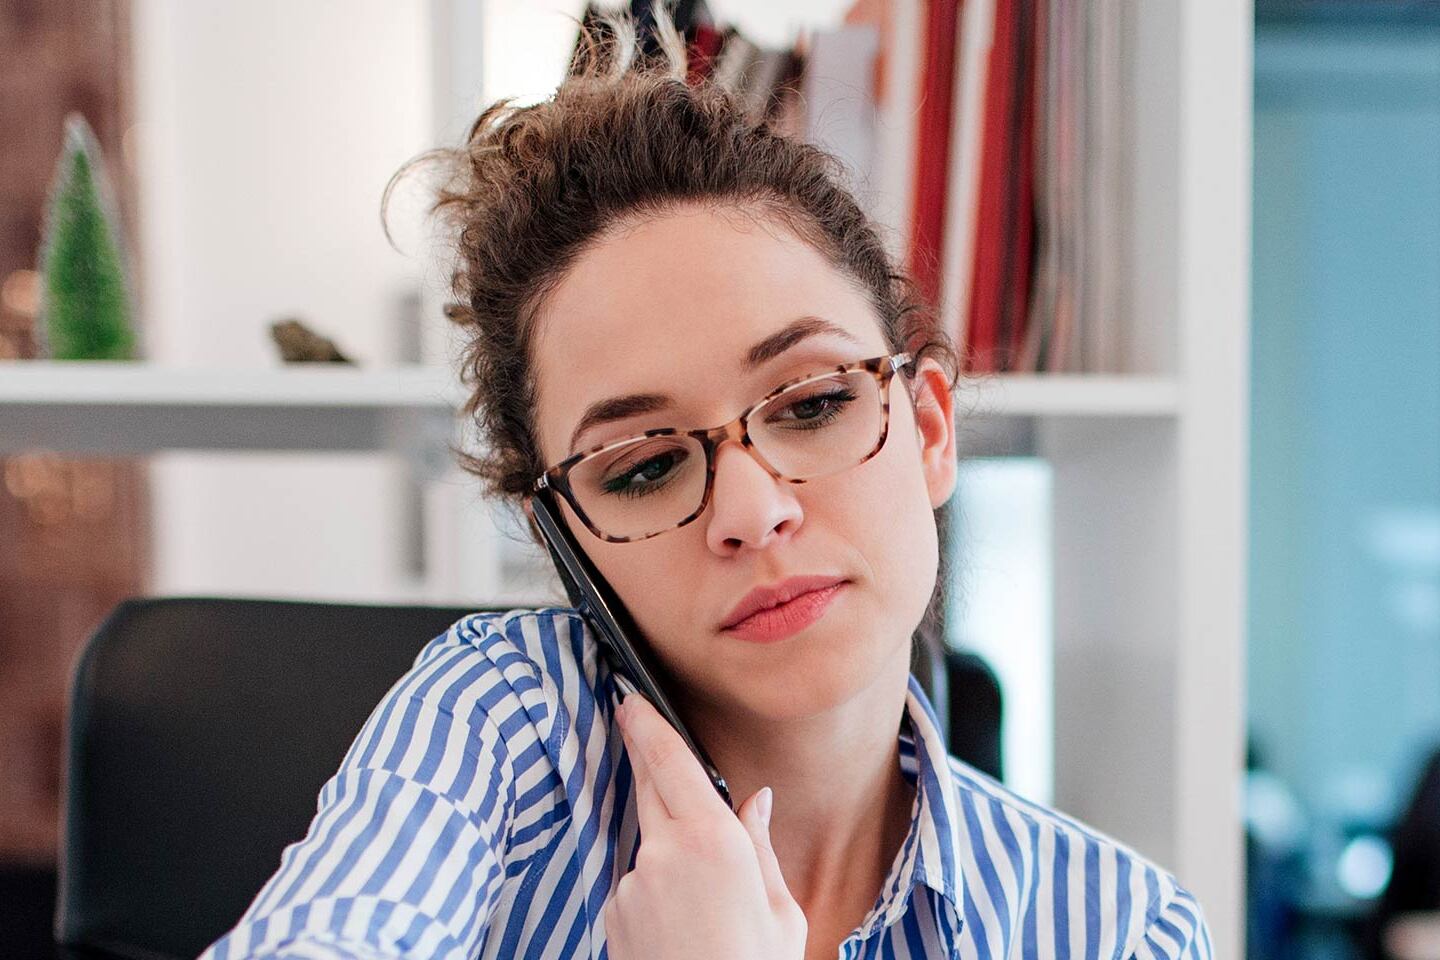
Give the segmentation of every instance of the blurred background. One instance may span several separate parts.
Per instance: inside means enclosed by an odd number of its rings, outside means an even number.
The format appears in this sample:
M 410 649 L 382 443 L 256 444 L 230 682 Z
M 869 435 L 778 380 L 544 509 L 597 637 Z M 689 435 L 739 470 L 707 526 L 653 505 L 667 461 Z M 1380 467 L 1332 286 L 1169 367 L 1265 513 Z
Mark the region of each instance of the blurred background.
M 946 643 L 984 658 L 1004 690 L 1003 780 L 1023 794 L 1074 813 L 1193 877 L 1220 939 L 1253 958 L 1440 958 L 1440 280 L 1440 3 L 1367 0 L 1241 3 L 1000 0 L 714 0 L 681 4 L 693 60 L 746 95 L 759 113 L 843 157 L 863 202 L 966 351 L 960 488 L 941 518 L 955 568 L 939 629 Z M 446 252 L 425 222 L 423 182 L 396 190 L 387 243 L 378 214 L 385 182 L 410 157 L 461 136 L 483 102 L 538 102 L 564 77 L 588 3 L 542 0 L 183 3 L 178 0 L 0 0 L 0 934 L 8 957 L 48 956 L 60 828 L 66 705 L 78 653 L 124 597 L 186 595 L 437 604 L 554 602 L 559 588 L 513 514 L 483 500 L 443 453 L 457 401 L 456 343 L 444 320 Z M 1170 766 L 1154 759 L 1154 736 L 1176 744 Z M 276 332 L 294 319 L 315 337 Z M 1139 791 L 1132 773 L 1162 765 Z

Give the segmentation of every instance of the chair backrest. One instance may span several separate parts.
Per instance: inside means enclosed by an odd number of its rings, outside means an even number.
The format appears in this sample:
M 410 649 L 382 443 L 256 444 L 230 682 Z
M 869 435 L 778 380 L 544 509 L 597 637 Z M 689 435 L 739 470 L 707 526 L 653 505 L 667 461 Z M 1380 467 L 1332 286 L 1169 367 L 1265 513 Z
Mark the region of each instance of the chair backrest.
M 422 646 L 469 612 L 525 607 L 409 607 L 227 598 L 145 598 L 122 601 L 90 639 L 76 668 L 70 710 L 56 940 L 75 957 L 90 949 L 137 960 L 193 957 L 233 926 L 278 865 L 284 847 L 305 835 L 319 794 L 376 704 L 412 664 Z M 963 655 L 932 656 L 916 673 L 953 740 L 962 742 L 970 753 L 951 752 L 998 776 L 998 684 L 992 689 L 996 709 L 953 709 L 955 694 L 974 705 L 990 704 L 993 675 Z M 985 765 L 993 747 L 995 767 Z
M 275 869 L 284 846 L 303 837 L 315 810 L 316 798 L 374 707 L 427 643 L 472 609 L 377 606 L 246 599 L 162 598 L 125 600 L 91 637 L 76 668 L 70 711 L 66 794 L 56 922 L 57 943 L 136 958 L 193 957 L 231 927 Z

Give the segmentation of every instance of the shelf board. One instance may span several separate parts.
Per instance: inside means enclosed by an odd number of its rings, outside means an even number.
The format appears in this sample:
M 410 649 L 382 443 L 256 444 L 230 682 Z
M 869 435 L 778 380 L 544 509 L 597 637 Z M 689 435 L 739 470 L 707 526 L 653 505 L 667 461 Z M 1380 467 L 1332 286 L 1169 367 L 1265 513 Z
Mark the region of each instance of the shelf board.
M 466 394 L 453 371 L 437 366 L 416 365 L 367 368 L 343 364 L 311 364 L 251 369 L 177 367 L 130 361 L 25 361 L 0 361 L 0 453 L 37 448 L 68 452 L 125 455 L 172 449 L 217 450 L 400 451 L 424 456 L 429 448 L 443 450 Z
M 1125 374 L 995 374 L 978 377 L 963 377 L 960 382 L 956 403 L 957 416 L 964 418 L 1056 417 L 1115 418 L 1167 418 L 1177 416 L 1179 408 L 1178 384 L 1173 377 Z
M 341 364 L 308 364 L 266 369 L 196 368 L 109 361 L 0 361 L 0 404 L 51 405 L 100 404 L 130 406 L 231 406 L 314 407 L 319 406 L 457 408 L 465 399 L 464 389 L 450 368 L 420 365 L 365 368 Z M 1094 374 L 1002 374 L 962 378 L 959 404 L 973 416 L 1173 416 L 1178 408 L 1175 379 L 1162 376 Z
M 180 367 L 129 361 L 0 360 L 0 404 L 51 405 L 100 404 L 127 406 L 383 407 L 457 408 L 465 394 L 454 371 L 444 367 L 419 364 L 364 368 L 347 364 L 314 363 L 252 369 Z
M 170 449 L 329 450 L 406 450 L 423 453 L 427 442 L 443 447 L 467 394 L 453 370 L 436 365 L 402 365 L 369 368 L 343 364 L 301 364 L 252 369 L 179 367 L 129 361 L 0 361 L 0 453 L 37 447 L 73 452 L 128 454 Z M 997 374 L 963 379 L 957 396 L 956 417 L 973 423 L 1081 419 L 1173 418 L 1178 412 L 1178 390 L 1174 378 L 1136 375 L 1051 374 Z

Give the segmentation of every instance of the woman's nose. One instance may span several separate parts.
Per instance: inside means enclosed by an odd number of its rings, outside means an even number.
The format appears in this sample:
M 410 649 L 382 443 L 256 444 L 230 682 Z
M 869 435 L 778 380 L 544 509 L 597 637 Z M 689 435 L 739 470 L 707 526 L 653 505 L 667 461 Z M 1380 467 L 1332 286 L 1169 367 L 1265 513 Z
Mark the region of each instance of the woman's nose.
M 763 549 L 780 537 L 787 536 L 800 524 L 803 514 L 795 492 L 796 485 L 773 476 L 749 450 L 736 442 L 725 442 L 716 452 L 714 486 L 712 490 L 706 534 L 708 546 L 717 553 L 733 553 L 747 546 Z

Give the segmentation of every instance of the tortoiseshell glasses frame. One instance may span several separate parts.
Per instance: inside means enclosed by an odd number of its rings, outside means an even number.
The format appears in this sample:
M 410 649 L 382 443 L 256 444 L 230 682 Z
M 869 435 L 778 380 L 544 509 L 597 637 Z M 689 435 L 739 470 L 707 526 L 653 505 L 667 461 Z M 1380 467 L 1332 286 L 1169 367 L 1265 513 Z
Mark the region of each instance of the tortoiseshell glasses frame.
M 613 543 L 636 542 L 685 526 L 703 513 L 711 500 L 718 447 L 727 440 L 736 440 L 776 479 L 798 484 L 821 477 L 794 478 L 783 475 L 755 448 L 749 433 L 749 422 L 754 413 L 784 392 L 811 382 L 863 370 L 873 375 L 879 386 L 878 394 L 881 406 L 880 429 L 876 443 L 866 454 L 850 464 L 823 475 L 828 476 L 865 462 L 879 453 L 887 440 L 890 404 L 889 385 L 896 371 L 914 366 L 912 354 L 902 352 L 836 365 L 818 373 L 807 374 L 780 384 L 733 420 L 715 427 L 687 430 L 671 427 L 654 429 L 578 452 L 547 468 L 533 483 L 534 491 L 549 489 L 563 496 L 582 523 L 599 539 Z M 706 463 L 705 485 L 699 507 L 672 526 L 639 536 L 619 537 L 608 534 L 594 524 L 574 494 L 569 481 L 569 473 L 582 461 L 643 439 L 663 436 L 687 436 L 699 441 L 705 453 Z

